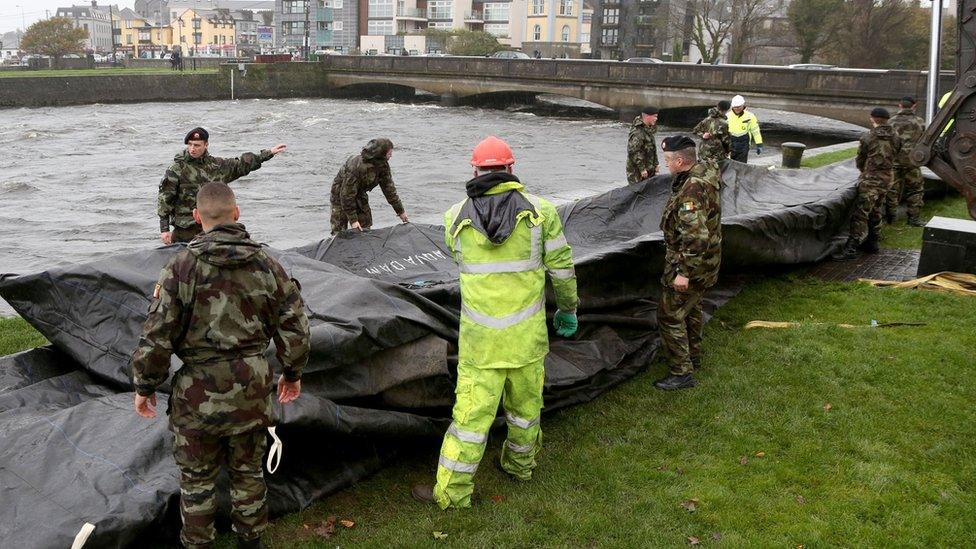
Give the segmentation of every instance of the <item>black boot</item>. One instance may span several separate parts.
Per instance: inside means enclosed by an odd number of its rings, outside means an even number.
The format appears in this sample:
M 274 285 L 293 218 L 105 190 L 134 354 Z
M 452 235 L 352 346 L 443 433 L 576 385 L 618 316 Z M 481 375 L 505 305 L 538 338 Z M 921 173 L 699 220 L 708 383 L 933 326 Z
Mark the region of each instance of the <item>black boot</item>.
M 861 254 L 858 248 L 858 243 L 853 238 L 849 238 L 846 242 L 842 249 L 832 255 L 831 254 L 831 259 L 837 261 L 851 260 L 859 258 Z
M 690 360 L 692 364 L 693 368 L 693 371 L 696 372 L 700 371 L 702 367 L 702 362 L 701 357 L 691 357 Z
M 677 375 L 669 374 L 669 375 L 655 382 L 654 385 L 659 389 L 669 391 L 695 387 L 697 383 L 696 382 L 691 374 Z
M 927 223 L 917 216 L 909 216 L 907 223 L 908 225 L 916 227 L 925 227 Z
M 412 487 L 411 496 L 417 501 L 428 504 L 435 504 L 436 502 L 433 493 L 433 486 L 424 484 L 419 484 Z
M 865 252 L 871 254 L 877 253 L 880 249 L 879 242 L 879 236 L 874 230 L 870 231 L 866 239 L 861 245 L 861 249 Z
M 237 546 L 238 549 L 262 549 L 265 547 L 262 542 L 260 537 L 248 540 L 238 537 Z
M 885 223 L 889 225 L 893 225 L 896 222 L 897 216 L 896 212 L 889 210 L 887 210 L 884 216 Z

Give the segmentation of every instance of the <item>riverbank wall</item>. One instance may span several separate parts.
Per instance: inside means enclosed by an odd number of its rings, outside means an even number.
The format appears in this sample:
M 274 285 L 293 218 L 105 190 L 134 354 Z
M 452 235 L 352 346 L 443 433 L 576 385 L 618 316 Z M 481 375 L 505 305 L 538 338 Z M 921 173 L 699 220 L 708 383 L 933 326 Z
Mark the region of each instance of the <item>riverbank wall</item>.
M 100 103 L 168 102 L 231 99 L 232 95 L 236 99 L 259 98 L 309 97 L 325 97 L 329 95 L 328 73 L 316 64 L 276 63 L 272 64 L 247 64 L 244 71 L 240 71 L 237 65 L 222 65 L 217 73 L 200 73 L 126 74 L 124 69 L 114 69 L 104 74 L 61 76 L 21 76 L 0 78 L 0 107 L 13 108 L 78 105 Z

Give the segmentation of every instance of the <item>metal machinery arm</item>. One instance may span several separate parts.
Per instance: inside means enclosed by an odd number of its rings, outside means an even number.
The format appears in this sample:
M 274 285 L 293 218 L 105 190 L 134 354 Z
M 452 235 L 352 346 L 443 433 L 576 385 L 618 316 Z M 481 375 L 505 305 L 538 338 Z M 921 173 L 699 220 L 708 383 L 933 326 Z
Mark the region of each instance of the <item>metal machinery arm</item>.
M 912 161 L 921 166 L 926 165 L 947 183 L 959 191 L 965 198 L 970 216 L 976 220 L 976 0 L 960 0 L 958 7 L 958 42 L 956 84 L 949 99 L 933 119 L 911 154 Z M 944 129 L 954 119 L 953 128 L 946 134 L 945 150 L 936 150 L 936 145 L 942 136 Z

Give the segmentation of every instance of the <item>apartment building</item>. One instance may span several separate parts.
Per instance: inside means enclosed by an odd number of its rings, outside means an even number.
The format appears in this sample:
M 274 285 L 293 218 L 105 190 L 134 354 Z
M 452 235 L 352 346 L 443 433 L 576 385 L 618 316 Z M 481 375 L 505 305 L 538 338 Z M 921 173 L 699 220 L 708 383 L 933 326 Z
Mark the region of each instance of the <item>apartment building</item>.
M 84 29 L 89 35 L 84 41 L 84 48 L 100 53 L 108 53 L 112 51 L 113 37 L 112 20 L 107 10 L 103 11 L 98 8 L 97 1 L 93 0 L 90 5 L 63 7 L 57 8 L 55 16 L 60 17 L 65 17 L 72 20 L 75 28 Z
M 356 48 L 358 43 L 359 5 L 358 0 L 276 0 L 275 19 L 278 38 L 277 43 L 278 48 L 301 52 L 305 45 L 307 27 L 309 53 L 319 50 L 332 50 L 340 52 L 347 52 Z
M 184 55 L 234 57 L 237 53 L 237 46 L 236 23 L 228 10 L 185 9 L 174 16 L 172 12 L 169 28 L 172 36 L 170 43 L 174 46 L 179 46 Z
M 582 0 L 528 0 L 526 17 L 526 33 L 521 47 L 522 51 L 531 55 L 537 54 L 542 57 L 580 57 L 580 31 L 583 25 L 583 9 Z
M 592 55 L 597 58 L 622 60 L 633 57 L 656 57 L 665 60 L 680 60 L 687 54 L 688 46 L 682 24 L 675 24 L 676 17 L 672 14 L 675 2 L 671 0 L 594 0 L 590 39 Z

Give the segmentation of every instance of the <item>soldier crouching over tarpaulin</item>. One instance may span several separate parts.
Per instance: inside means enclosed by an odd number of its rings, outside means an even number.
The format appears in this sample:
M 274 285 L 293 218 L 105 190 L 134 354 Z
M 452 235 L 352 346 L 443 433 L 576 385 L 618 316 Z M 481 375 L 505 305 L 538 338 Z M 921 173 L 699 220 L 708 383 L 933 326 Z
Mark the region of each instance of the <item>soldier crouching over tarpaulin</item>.
M 367 193 L 378 185 L 389 203 L 403 223 L 407 223 L 409 219 L 399 198 L 392 178 L 389 161 L 392 156 L 394 147 L 391 140 L 384 138 L 371 139 L 360 153 L 350 156 L 337 174 L 332 184 L 330 197 L 331 215 L 331 234 L 334 235 L 348 228 L 360 230 L 369 229 L 372 225 L 372 215 Z
M 205 230 L 165 266 L 157 283 L 142 335 L 132 361 L 136 413 L 147 418 L 155 417 L 155 389 L 166 380 L 173 352 L 185 363 L 174 377 L 168 411 L 174 438 L 174 456 L 180 470 L 182 532 L 179 538 L 188 547 L 207 547 L 215 540 L 215 481 L 221 464 L 227 464 L 231 481 L 232 525 L 239 538 L 239 547 L 261 547 L 260 535 L 269 522 L 262 464 L 266 448 L 266 428 L 272 424 L 273 371 L 263 355 L 273 338 L 284 375 L 278 382 L 278 402 L 288 403 L 300 396 L 300 376 L 309 356 L 309 326 L 297 281 L 290 279 L 279 263 L 250 238 L 243 225 L 237 223 L 240 213 L 232 191 L 225 183 L 208 183 L 199 190 L 192 216 Z

